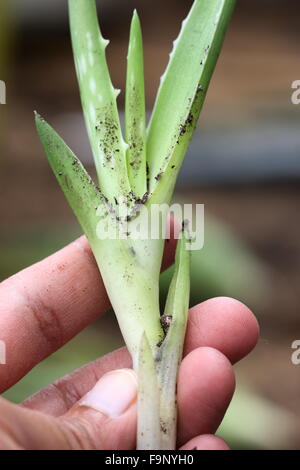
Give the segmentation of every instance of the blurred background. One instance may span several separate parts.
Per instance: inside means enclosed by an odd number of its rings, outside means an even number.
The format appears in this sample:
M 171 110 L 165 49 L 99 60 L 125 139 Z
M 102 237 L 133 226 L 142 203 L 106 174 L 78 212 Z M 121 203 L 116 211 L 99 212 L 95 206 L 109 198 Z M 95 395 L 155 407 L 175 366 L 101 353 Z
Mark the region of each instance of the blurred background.
M 227 439 L 233 448 L 254 449 L 300 448 L 300 367 L 291 363 L 291 343 L 300 337 L 299 295 L 300 273 L 300 157 L 300 107 L 291 103 L 292 81 L 300 80 L 299 51 L 300 31 L 299 27 L 300 5 L 298 0 L 239 0 L 196 132 L 179 179 L 175 196 L 176 201 L 206 204 L 205 248 L 192 256 L 192 304 L 213 296 L 226 295 L 241 299 L 257 314 L 261 327 L 261 338 L 254 352 L 235 367 L 237 378 L 237 393 L 218 433 Z M 0 275 L 2 279 L 50 254 L 82 233 L 51 172 L 38 140 L 34 126 L 33 110 L 37 110 L 58 130 L 92 174 L 93 166 L 82 117 L 69 36 L 66 0 L 2 0 L 0 4 L 0 79 L 5 80 L 7 88 L 6 105 L 0 105 L 0 208 L 1 222 L 0 245 Z M 192 4 L 192 0 L 100 0 L 99 15 L 104 37 L 109 38 L 108 59 L 114 85 L 124 90 L 127 44 L 131 14 L 134 7 L 138 8 L 144 32 L 147 108 L 151 111 L 160 77 L 167 63 L 168 55 L 181 23 Z M 17 402 L 69 371 L 121 345 L 122 341 L 113 314 L 108 313 L 80 334 L 65 347 L 46 360 L 4 395 Z M 162 292 L 167 290 L 170 273 L 162 275 Z M 120 112 L 124 105 L 124 93 L 119 98 Z

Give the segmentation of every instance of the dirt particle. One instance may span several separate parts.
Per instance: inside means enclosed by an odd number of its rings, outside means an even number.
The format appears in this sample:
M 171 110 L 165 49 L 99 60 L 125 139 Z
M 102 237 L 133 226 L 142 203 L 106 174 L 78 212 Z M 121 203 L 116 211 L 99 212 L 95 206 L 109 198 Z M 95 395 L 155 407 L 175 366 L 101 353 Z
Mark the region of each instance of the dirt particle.
M 165 434 L 167 434 L 167 429 L 165 423 L 161 421 L 160 425 L 161 431 Z
M 173 316 L 171 315 L 162 315 L 160 318 L 160 322 L 162 327 L 164 330 L 168 330 L 172 322 Z
M 192 124 L 193 120 L 193 114 L 191 113 L 190 112 L 187 118 L 186 123 L 187 124 Z
M 182 125 L 181 124 L 180 129 L 179 135 L 182 136 L 186 133 L 186 125 Z M 179 143 L 178 141 L 177 143 Z
M 141 201 L 143 205 L 144 204 L 147 202 L 149 196 L 149 192 L 147 190 L 142 197 Z

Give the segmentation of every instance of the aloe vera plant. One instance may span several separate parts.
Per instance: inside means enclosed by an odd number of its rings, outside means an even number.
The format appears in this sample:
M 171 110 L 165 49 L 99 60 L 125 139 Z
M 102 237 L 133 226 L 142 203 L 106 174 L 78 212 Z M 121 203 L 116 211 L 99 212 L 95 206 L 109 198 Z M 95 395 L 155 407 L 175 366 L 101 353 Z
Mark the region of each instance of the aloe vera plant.
M 152 237 L 148 227 L 142 237 L 132 237 L 131 233 L 142 218 L 142 213 L 170 203 L 177 176 L 198 119 L 234 6 L 235 0 L 195 0 L 190 12 L 183 24 L 178 38 L 175 42 L 166 71 L 162 77 L 150 123 L 146 131 L 142 36 L 138 14 L 134 12 L 131 26 L 128 57 L 125 116 L 125 140 L 122 134 L 117 106 L 118 91 L 112 86 L 105 54 L 108 41 L 103 38 L 98 23 L 95 0 L 69 0 L 70 25 L 75 63 L 86 125 L 98 175 L 99 187 L 96 186 L 76 156 L 46 121 L 36 114 L 36 123 L 39 136 L 51 166 L 66 197 L 90 243 L 138 376 L 139 387 L 137 449 L 174 449 L 176 444 L 176 376 L 182 353 L 189 302 L 189 270 L 188 229 L 184 223 L 176 251 L 175 268 L 163 316 L 159 308 L 159 280 L 164 242 L 163 236 Z M 165 217 L 157 217 L 155 223 L 159 226 L 164 224 Z M 117 236 L 103 236 L 103 231 Z

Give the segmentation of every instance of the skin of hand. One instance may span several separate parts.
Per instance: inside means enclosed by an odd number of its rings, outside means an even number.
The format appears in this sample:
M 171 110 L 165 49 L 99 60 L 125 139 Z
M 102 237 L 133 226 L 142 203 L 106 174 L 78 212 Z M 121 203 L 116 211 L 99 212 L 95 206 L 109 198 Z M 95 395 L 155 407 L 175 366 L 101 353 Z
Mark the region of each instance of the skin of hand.
M 35 394 L 20 405 L 13 404 L 0 397 L 0 449 L 135 449 L 137 383 L 126 348 L 121 348 L 75 371 Z M 0 365 L 0 393 L 4 392 L 24 376 L 37 364 L 58 349 L 107 310 L 110 306 L 100 274 L 85 236 L 77 240 L 48 258 L 18 273 L 0 284 L 0 325 L 1 339 L 6 345 L 7 365 Z M 206 301 L 190 309 L 183 358 L 178 375 L 178 449 L 205 449 L 224 450 L 228 448 L 223 440 L 214 435 L 223 417 L 233 395 L 235 383 L 232 365 L 248 354 L 256 344 L 259 333 L 258 323 L 249 309 L 237 300 L 221 297 Z M 163 265 L 168 267 L 173 261 L 175 241 L 170 240 L 166 245 Z

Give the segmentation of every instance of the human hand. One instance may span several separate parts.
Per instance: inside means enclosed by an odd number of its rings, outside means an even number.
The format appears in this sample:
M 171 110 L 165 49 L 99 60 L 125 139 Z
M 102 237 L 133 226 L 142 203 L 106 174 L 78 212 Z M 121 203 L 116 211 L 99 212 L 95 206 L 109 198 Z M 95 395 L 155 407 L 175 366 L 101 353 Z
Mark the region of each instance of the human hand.
M 125 347 L 99 359 L 64 377 L 37 393 L 20 405 L 15 405 L 0 397 L 0 449 L 135 449 L 137 387 L 135 375 L 131 368 L 131 359 Z M 82 237 L 50 257 L 24 270 L 0 284 L 0 339 L 5 342 L 8 361 L 7 365 L 0 365 L 0 392 L 7 390 L 37 364 L 58 349 L 109 308 L 110 304 L 96 264 L 86 239 Z M 178 377 L 178 449 L 227 449 L 226 442 L 213 435 L 219 425 L 233 395 L 235 382 L 232 365 L 250 352 L 257 342 L 259 325 L 250 310 L 238 301 L 227 298 L 215 298 L 193 307 L 190 311 L 183 358 Z M 174 251 L 174 241 L 169 241 L 164 261 L 165 265 L 170 264 Z

